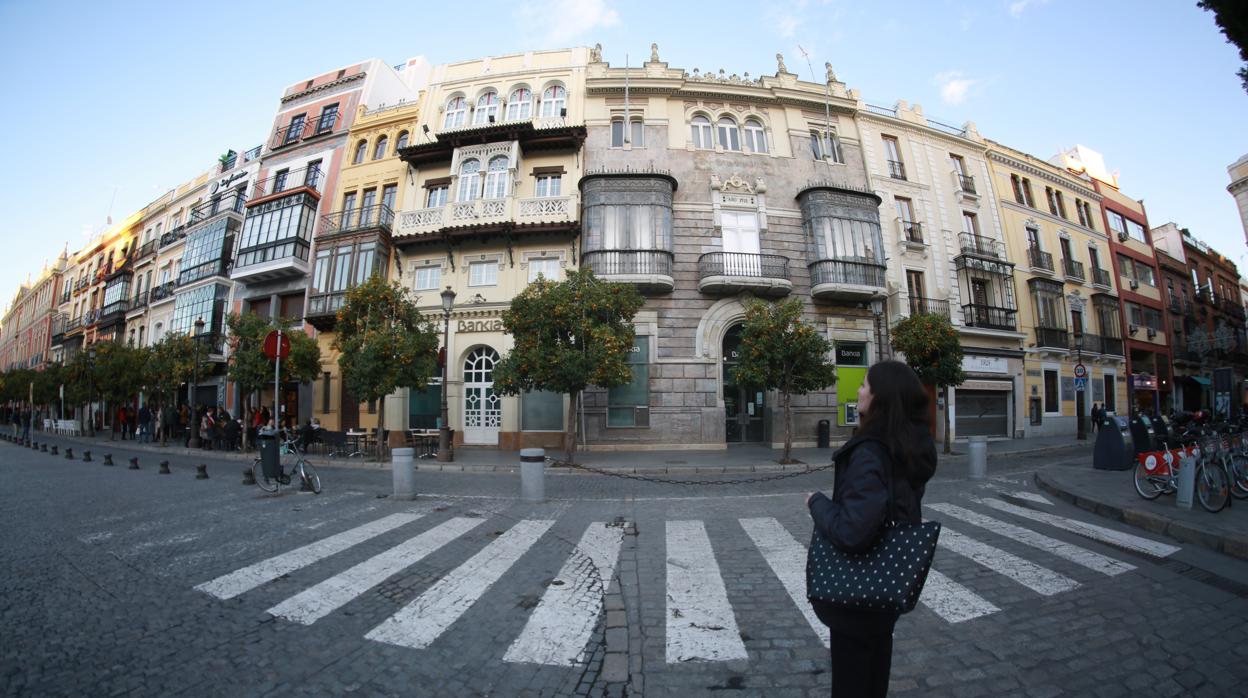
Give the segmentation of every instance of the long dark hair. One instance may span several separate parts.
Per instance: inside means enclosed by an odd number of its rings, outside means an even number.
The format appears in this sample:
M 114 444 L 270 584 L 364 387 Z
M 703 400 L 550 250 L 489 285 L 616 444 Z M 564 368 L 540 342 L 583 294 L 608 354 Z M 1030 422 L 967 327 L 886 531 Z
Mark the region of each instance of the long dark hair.
M 867 379 L 871 393 L 871 401 L 856 434 L 876 437 L 886 444 L 895 467 L 902 476 L 908 476 L 929 440 L 928 396 L 916 373 L 901 361 L 889 360 L 874 364 L 868 371 Z

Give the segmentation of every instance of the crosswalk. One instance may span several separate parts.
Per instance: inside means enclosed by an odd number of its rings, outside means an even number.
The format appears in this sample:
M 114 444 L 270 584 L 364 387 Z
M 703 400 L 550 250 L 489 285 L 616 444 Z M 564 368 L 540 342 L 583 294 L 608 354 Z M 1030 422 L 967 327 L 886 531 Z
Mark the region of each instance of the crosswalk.
M 367 640 L 415 650 L 427 649 L 457 630 L 456 624 L 484 599 L 521 593 L 514 584 L 500 583 L 528 556 L 551 550 L 555 537 L 569 544 L 555 546 L 567 554 L 535 603 L 505 605 L 524 615 L 501 641 L 504 662 L 573 667 L 587 662 L 626 542 L 625 526 L 618 521 L 578 521 L 558 529 L 556 515 L 510 520 L 500 514 L 458 516 L 427 508 L 389 514 L 238 568 L 194 586 L 196 590 L 222 601 L 261 595 L 273 601 L 279 590 L 285 597 L 267 608 L 268 615 L 311 627 L 438 552 L 438 561 L 453 560 L 426 588 L 387 617 L 368 618 Z M 1162 559 L 1180 550 L 1177 546 L 986 496 L 966 495 L 957 503 L 946 501 L 925 504 L 926 515 L 943 523 L 936 559 L 920 599 L 920 613 L 954 625 L 1004 612 L 1021 598 L 1077 593 L 1082 586 L 1137 569 L 1114 554 L 1122 550 Z M 806 543 L 810 523 L 797 518 L 747 517 L 726 522 L 687 519 L 658 522 L 652 536 L 630 542 L 632 555 L 661 555 L 662 563 L 648 584 L 662 584 L 665 658 L 668 663 L 749 660 L 750 616 L 735 607 L 747 593 L 771 595 L 770 608 L 778 603 L 805 620 L 810 642 L 829 646 L 828 633 L 805 598 Z M 747 575 L 737 569 L 745 563 L 766 572 Z M 1003 581 L 976 585 L 983 578 Z

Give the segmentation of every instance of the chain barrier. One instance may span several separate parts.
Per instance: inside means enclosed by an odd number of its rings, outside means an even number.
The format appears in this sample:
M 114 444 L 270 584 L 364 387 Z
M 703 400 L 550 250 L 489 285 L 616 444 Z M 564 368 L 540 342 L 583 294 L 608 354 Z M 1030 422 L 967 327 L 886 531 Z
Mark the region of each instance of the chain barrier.
M 771 475 L 757 477 L 723 480 L 690 480 L 648 476 L 631 473 L 605 470 L 580 464 L 563 461 L 548 457 L 546 461 L 549 466 L 579 470 L 587 473 L 660 484 L 679 485 L 711 486 L 718 485 L 738 485 L 759 483 L 787 479 L 815 473 L 833 468 L 835 463 Z

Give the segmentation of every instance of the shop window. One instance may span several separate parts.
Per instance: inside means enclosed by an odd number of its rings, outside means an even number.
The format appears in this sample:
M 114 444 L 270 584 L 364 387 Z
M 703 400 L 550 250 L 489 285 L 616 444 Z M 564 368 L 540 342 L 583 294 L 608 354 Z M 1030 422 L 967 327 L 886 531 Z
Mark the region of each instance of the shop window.
M 649 337 L 639 336 L 635 338 L 633 346 L 626 359 L 631 373 L 631 379 L 628 383 L 608 389 L 608 408 L 607 427 L 649 427 L 648 407 L 649 403 Z
M 523 393 L 521 402 L 522 412 L 522 423 L 521 427 L 523 431 L 549 431 L 556 432 L 564 430 L 563 409 L 563 395 L 557 392 L 545 391 L 532 391 Z

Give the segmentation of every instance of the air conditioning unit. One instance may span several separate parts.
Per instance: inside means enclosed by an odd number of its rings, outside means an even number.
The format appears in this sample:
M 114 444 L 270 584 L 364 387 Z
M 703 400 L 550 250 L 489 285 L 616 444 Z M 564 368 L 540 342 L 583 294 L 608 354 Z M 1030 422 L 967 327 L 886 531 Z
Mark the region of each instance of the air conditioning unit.
M 1138 289 L 1139 288 L 1139 284 L 1138 280 L 1134 279 L 1130 280 L 1130 288 L 1134 290 Z
M 1151 339 L 1156 337 L 1157 333 L 1156 329 L 1150 327 L 1147 331 L 1147 336 Z
M 1126 242 L 1129 238 L 1129 234 L 1125 232 L 1118 233 L 1118 238 L 1120 242 Z
M 1133 336 L 1138 332 L 1139 328 L 1138 326 L 1134 325 L 1129 325 L 1129 334 Z

